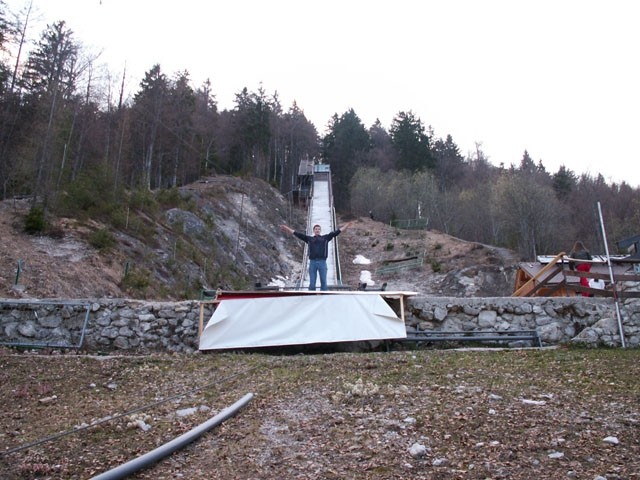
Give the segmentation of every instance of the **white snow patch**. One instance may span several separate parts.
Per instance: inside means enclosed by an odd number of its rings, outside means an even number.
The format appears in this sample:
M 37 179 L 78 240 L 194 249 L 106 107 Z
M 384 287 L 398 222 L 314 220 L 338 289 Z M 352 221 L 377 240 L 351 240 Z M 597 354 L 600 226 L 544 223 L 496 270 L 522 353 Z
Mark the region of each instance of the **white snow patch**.
M 362 255 L 359 254 L 354 258 L 353 263 L 355 264 L 368 265 L 371 263 L 370 259 L 368 259 Z
M 371 276 L 371 272 L 366 270 L 362 270 L 364 271 L 361 271 L 359 280 L 361 284 L 365 284 L 368 285 L 366 286 L 375 285 L 375 281 L 372 280 Z

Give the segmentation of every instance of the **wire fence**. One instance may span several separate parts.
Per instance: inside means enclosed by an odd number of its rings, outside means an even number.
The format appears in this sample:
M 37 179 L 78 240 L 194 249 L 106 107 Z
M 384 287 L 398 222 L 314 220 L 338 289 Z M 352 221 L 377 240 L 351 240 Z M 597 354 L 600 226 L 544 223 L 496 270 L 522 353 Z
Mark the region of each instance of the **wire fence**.
M 0 301 L 0 345 L 14 347 L 41 348 L 62 348 L 79 349 L 83 345 L 91 308 L 90 302 L 17 300 L 17 301 Z

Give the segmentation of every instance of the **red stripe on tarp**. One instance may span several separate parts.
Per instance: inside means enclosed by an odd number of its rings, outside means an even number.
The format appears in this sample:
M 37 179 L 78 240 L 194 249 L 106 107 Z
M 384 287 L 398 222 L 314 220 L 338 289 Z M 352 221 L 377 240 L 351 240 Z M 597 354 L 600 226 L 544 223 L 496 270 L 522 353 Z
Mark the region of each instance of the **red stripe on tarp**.
M 320 294 L 325 294 L 328 292 L 319 292 L 306 291 L 301 291 L 221 291 L 217 293 L 215 298 L 219 301 L 224 300 L 241 299 L 264 298 L 280 297 L 299 296 L 313 294 L 317 295 Z

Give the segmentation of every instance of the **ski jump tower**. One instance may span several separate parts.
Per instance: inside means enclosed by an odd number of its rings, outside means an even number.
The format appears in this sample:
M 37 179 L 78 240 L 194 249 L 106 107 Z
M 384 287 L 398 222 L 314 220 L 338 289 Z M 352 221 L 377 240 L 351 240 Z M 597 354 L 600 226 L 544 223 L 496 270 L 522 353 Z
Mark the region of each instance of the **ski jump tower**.
M 322 234 L 326 234 L 338 228 L 333 201 L 330 166 L 326 164 L 314 164 L 312 160 L 303 160 L 300 165 L 299 174 L 302 185 L 301 189 L 308 192 L 307 234 L 311 234 L 313 226 L 317 224 L 321 226 Z M 327 263 L 327 281 L 329 289 L 342 289 L 342 282 L 339 258 L 339 247 L 338 236 L 330 242 Z M 298 289 L 308 288 L 309 283 L 308 262 L 308 248 L 305 244 L 301 277 L 298 283 Z M 319 282 L 316 287 L 319 288 Z

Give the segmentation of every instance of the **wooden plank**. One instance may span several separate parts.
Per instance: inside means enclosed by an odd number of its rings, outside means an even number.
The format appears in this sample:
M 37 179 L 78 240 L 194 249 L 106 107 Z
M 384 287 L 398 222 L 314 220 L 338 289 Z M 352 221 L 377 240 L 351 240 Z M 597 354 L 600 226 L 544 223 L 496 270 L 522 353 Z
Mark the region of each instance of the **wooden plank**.
M 525 297 L 532 296 L 532 294 L 544 287 L 548 286 L 548 281 L 562 271 L 562 268 L 555 263 L 549 263 L 538 272 L 537 276 L 530 279 L 519 288 L 511 295 L 514 297 Z

